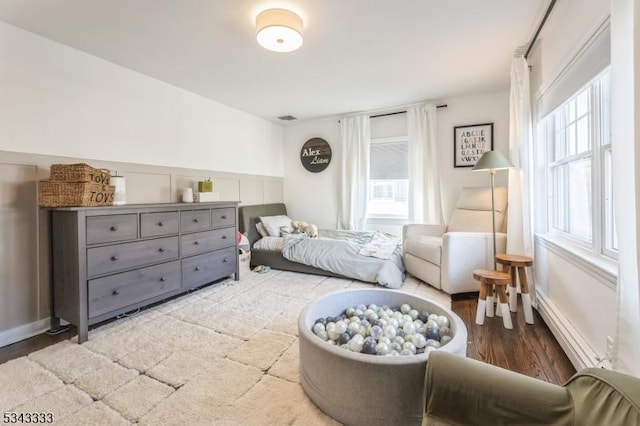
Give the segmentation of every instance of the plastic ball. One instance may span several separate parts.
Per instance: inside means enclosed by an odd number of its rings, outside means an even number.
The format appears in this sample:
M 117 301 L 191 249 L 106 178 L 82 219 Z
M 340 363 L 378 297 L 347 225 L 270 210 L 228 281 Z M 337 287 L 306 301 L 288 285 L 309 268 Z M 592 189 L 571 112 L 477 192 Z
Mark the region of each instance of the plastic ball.
M 420 320 L 424 322 L 423 323 L 427 321 L 429 316 L 429 312 L 425 311 L 421 311 L 419 316 Z
M 414 334 L 416 330 L 416 329 L 415 325 L 411 322 L 404 322 L 402 330 L 407 334 Z
M 428 339 L 439 340 L 440 338 L 439 329 L 437 328 L 428 328 L 426 332 L 426 336 Z
M 375 341 L 369 340 L 364 342 L 361 351 L 363 353 L 372 355 L 376 353 L 376 345 Z
M 354 352 L 361 352 L 363 348 L 363 342 L 359 341 L 355 339 L 353 339 L 349 341 L 348 345 L 350 350 Z
M 339 335 L 337 340 L 340 345 L 348 343 L 351 339 L 351 338 L 347 333 L 343 333 Z
M 445 315 L 441 315 L 437 317 L 437 322 L 440 327 L 448 327 L 449 325 L 449 321 L 448 317 L 444 316 Z
M 399 351 L 395 350 L 391 350 L 387 355 L 388 356 L 398 356 L 400 355 Z
M 344 321 L 341 320 L 335 323 L 335 327 L 334 329 L 337 334 L 341 334 L 345 332 L 348 326 L 347 325 Z
M 411 342 L 405 342 L 403 345 L 403 352 L 404 350 L 408 350 L 412 353 L 410 354 L 415 354 L 416 352 L 416 346 Z
M 389 345 L 383 342 L 378 342 L 376 346 L 375 345 L 375 350 L 378 355 L 385 355 L 389 353 L 390 349 Z
M 432 347 L 436 349 L 440 347 L 441 345 L 442 344 L 438 341 L 433 339 L 428 339 L 426 343 L 426 347 Z
M 411 310 L 411 306 L 410 305 L 405 303 L 401 305 L 400 310 L 401 313 L 406 314 Z
M 426 341 L 427 341 L 426 337 L 421 334 L 415 334 L 413 339 L 413 343 L 417 349 L 426 347 Z
M 365 304 L 358 304 L 356 307 L 357 310 L 364 311 L 368 308 L 367 307 Z
M 312 330 L 314 333 L 314 334 L 318 335 L 318 333 L 322 331 L 326 331 L 325 328 L 325 326 L 321 323 L 315 323 L 312 329 Z
M 377 326 L 372 326 L 369 331 L 370 334 L 373 338 L 378 339 L 383 335 L 383 329 L 379 326 L 375 325 Z
M 402 345 L 405 341 L 404 337 L 400 336 L 395 336 L 397 337 L 392 338 L 392 342 L 396 342 Z
M 413 355 L 415 354 L 408 349 L 403 349 L 400 353 L 400 355 L 404 356 L 408 356 Z
M 419 316 L 419 312 L 417 310 L 413 309 L 409 311 L 408 315 L 414 320 L 416 320 Z
M 386 337 L 387 336 L 383 336 L 378 339 L 379 344 L 380 343 L 385 343 L 390 346 L 391 342 L 390 338 Z
M 386 325 L 383 330 L 384 334 L 387 338 L 392 339 L 395 337 L 396 337 L 397 333 L 396 327 L 395 327 L 392 325 Z
M 389 346 L 391 351 L 395 351 L 398 353 L 402 351 L 402 345 L 397 342 L 392 342 Z
M 449 327 L 441 327 L 440 330 L 440 336 L 442 337 L 447 336 L 451 336 L 451 331 Z
M 316 335 L 319 337 L 323 340 L 325 341 L 329 340 L 329 339 L 328 335 L 326 331 L 321 331 Z
M 383 325 L 382 321 L 378 319 L 374 319 L 371 323 L 372 326 L 376 326 L 383 327 Z
M 357 322 L 350 322 L 348 326 L 348 330 L 350 330 L 355 333 L 356 333 L 360 330 L 360 326 L 359 321 Z
M 351 317 L 353 316 L 355 312 L 355 308 L 351 307 L 346 310 L 345 313 L 348 316 L 346 317 Z
M 437 314 L 433 313 L 429 315 L 428 318 L 429 319 L 437 322 L 438 316 Z

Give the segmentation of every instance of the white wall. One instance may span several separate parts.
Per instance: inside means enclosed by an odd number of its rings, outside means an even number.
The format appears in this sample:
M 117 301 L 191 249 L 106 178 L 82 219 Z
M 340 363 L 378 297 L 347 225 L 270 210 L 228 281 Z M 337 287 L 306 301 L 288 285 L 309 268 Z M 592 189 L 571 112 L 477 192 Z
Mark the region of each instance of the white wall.
M 538 309 L 576 368 L 592 367 L 598 364 L 600 359 L 604 359 L 607 351 L 607 336 L 614 336 L 616 324 L 616 288 L 615 265 L 607 268 L 584 255 L 580 255 L 546 233 L 545 170 L 538 169 L 535 184 L 538 189 L 534 217 L 536 226 L 535 253 L 535 274 Z M 531 86 L 532 98 L 537 105 L 542 105 L 540 96 L 557 96 L 564 84 L 562 77 L 567 75 L 568 68 L 597 30 L 607 21 L 609 14 L 609 0 L 565 0 L 559 2 L 549 17 L 528 59 L 531 70 Z M 590 57 L 580 68 L 587 69 L 593 65 L 594 58 Z M 536 141 L 536 150 L 538 157 L 546 150 Z
M 294 218 L 308 221 L 317 225 L 321 228 L 335 228 L 337 220 L 340 153 L 340 135 L 338 118 L 327 118 L 315 120 L 304 121 L 285 127 L 284 132 L 284 149 L 285 199 L 290 215 Z M 452 98 L 444 101 L 449 107 L 438 109 L 438 140 L 441 180 L 443 191 L 443 200 L 446 219 L 450 216 L 461 188 L 465 186 L 490 186 L 490 179 L 487 173 L 471 172 L 470 168 L 453 168 L 453 126 L 494 122 L 494 148 L 505 154 L 508 152 L 508 90 L 503 91 Z M 311 173 L 305 170 L 299 160 L 300 149 L 305 142 L 312 137 L 322 137 L 330 144 L 333 154 L 332 162 L 326 170 L 320 173 Z M 372 119 L 372 137 L 386 137 L 397 136 L 406 131 L 406 114 Z M 507 175 L 497 173 L 497 185 L 507 185 Z M 375 229 L 381 229 L 380 224 L 375 224 Z M 395 226 L 395 234 L 401 227 Z
M 447 221 L 453 211 L 461 188 L 469 186 L 490 186 L 490 174 L 485 172 L 472 172 L 470 167 L 454 168 L 454 154 L 453 129 L 456 126 L 494 122 L 494 149 L 508 157 L 509 113 L 509 90 L 459 97 L 446 100 L 447 108 L 438 109 L 438 131 L 441 185 L 443 190 L 442 197 L 445 217 Z M 508 173 L 497 171 L 496 176 L 496 186 L 507 186 L 508 178 Z
M 180 190 L 205 177 L 211 177 L 222 200 L 242 201 L 246 204 L 281 202 L 283 198 L 283 135 L 282 126 L 226 106 L 39 36 L 0 22 L 0 346 L 40 333 L 47 327 L 49 314 L 48 217 L 46 210 L 37 210 L 37 180 L 47 178 L 52 162 L 84 162 L 118 171 L 127 178 L 127 198 L 130 203 L 178 202 Z
M 282 126 L 253 116 L 39 36 L 0 22 L 0 150 L 105 160 L 275 176 L 283 176 Z

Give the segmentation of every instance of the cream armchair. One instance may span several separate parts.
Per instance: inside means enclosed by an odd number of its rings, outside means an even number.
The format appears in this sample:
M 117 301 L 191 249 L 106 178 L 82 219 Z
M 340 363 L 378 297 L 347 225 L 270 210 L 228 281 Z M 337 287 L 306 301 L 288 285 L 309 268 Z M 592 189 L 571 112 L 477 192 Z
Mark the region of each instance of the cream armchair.
M 462 189 L 454 211 L 448 225 L 410 224 L 403 226 L 403 256 L 407 272 L 425 282 L 450 294 L 479 291 L 479 283 L 473 279 L 472 271 L 479 268 L 493 269 L 493 251 L 491 193 L 490 187 L 470 187 Z M 496 247 L 498 252 L 504 252 L 506 248 L 506 232 L 507 188 L 499 187 L 495 189 L 496 229 Z

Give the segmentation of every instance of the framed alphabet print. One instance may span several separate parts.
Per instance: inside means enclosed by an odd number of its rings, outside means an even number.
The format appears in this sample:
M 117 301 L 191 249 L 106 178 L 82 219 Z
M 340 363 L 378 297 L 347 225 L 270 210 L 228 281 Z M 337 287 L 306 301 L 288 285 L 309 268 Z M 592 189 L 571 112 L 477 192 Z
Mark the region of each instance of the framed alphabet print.
M 486 123 L 484 124 L 479 124 L 460 126 L 454 127 L 454 167 L 473 167 L 485 151 L 493 150 L 493 123 Z

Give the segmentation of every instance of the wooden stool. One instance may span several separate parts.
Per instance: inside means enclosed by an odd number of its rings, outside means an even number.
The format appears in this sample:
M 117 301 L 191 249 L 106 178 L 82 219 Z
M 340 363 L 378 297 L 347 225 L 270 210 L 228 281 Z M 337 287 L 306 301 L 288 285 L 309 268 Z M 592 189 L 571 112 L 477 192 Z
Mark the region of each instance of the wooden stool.
M 507 271 L 511 276 L 511 284 L 509 290 L 509 302 L 511 312 L 517 312 L 517 293 L 516 272 L 519 277 L 524 314 L 526 323 L 531 324 L 535 323 L 532 310 L 527 278 L 525 268 L 533 265 L 533 261 L 530 257 L 512 254 L 501 253 L 496 255 L 496 262 L 507 267 Z
M 492 294 L 493 286 L 495 286 L 498 297 L 499 308 L 502 314 L 504 327 L 511 330 L 513 327 L 509 310 L 508 301 L 506 294 L 506 286 L 510 284 L 511 280 L 511 275 L 506 273 L 492 270 L 477 269 L 473 271 L 474 279 L 480 281 L 480 290 L 476 316 L 476 323 L 480 325 L 484 324 L 485 313 L 493 312 L 493 300 L 487 301 L 487 297 Z

